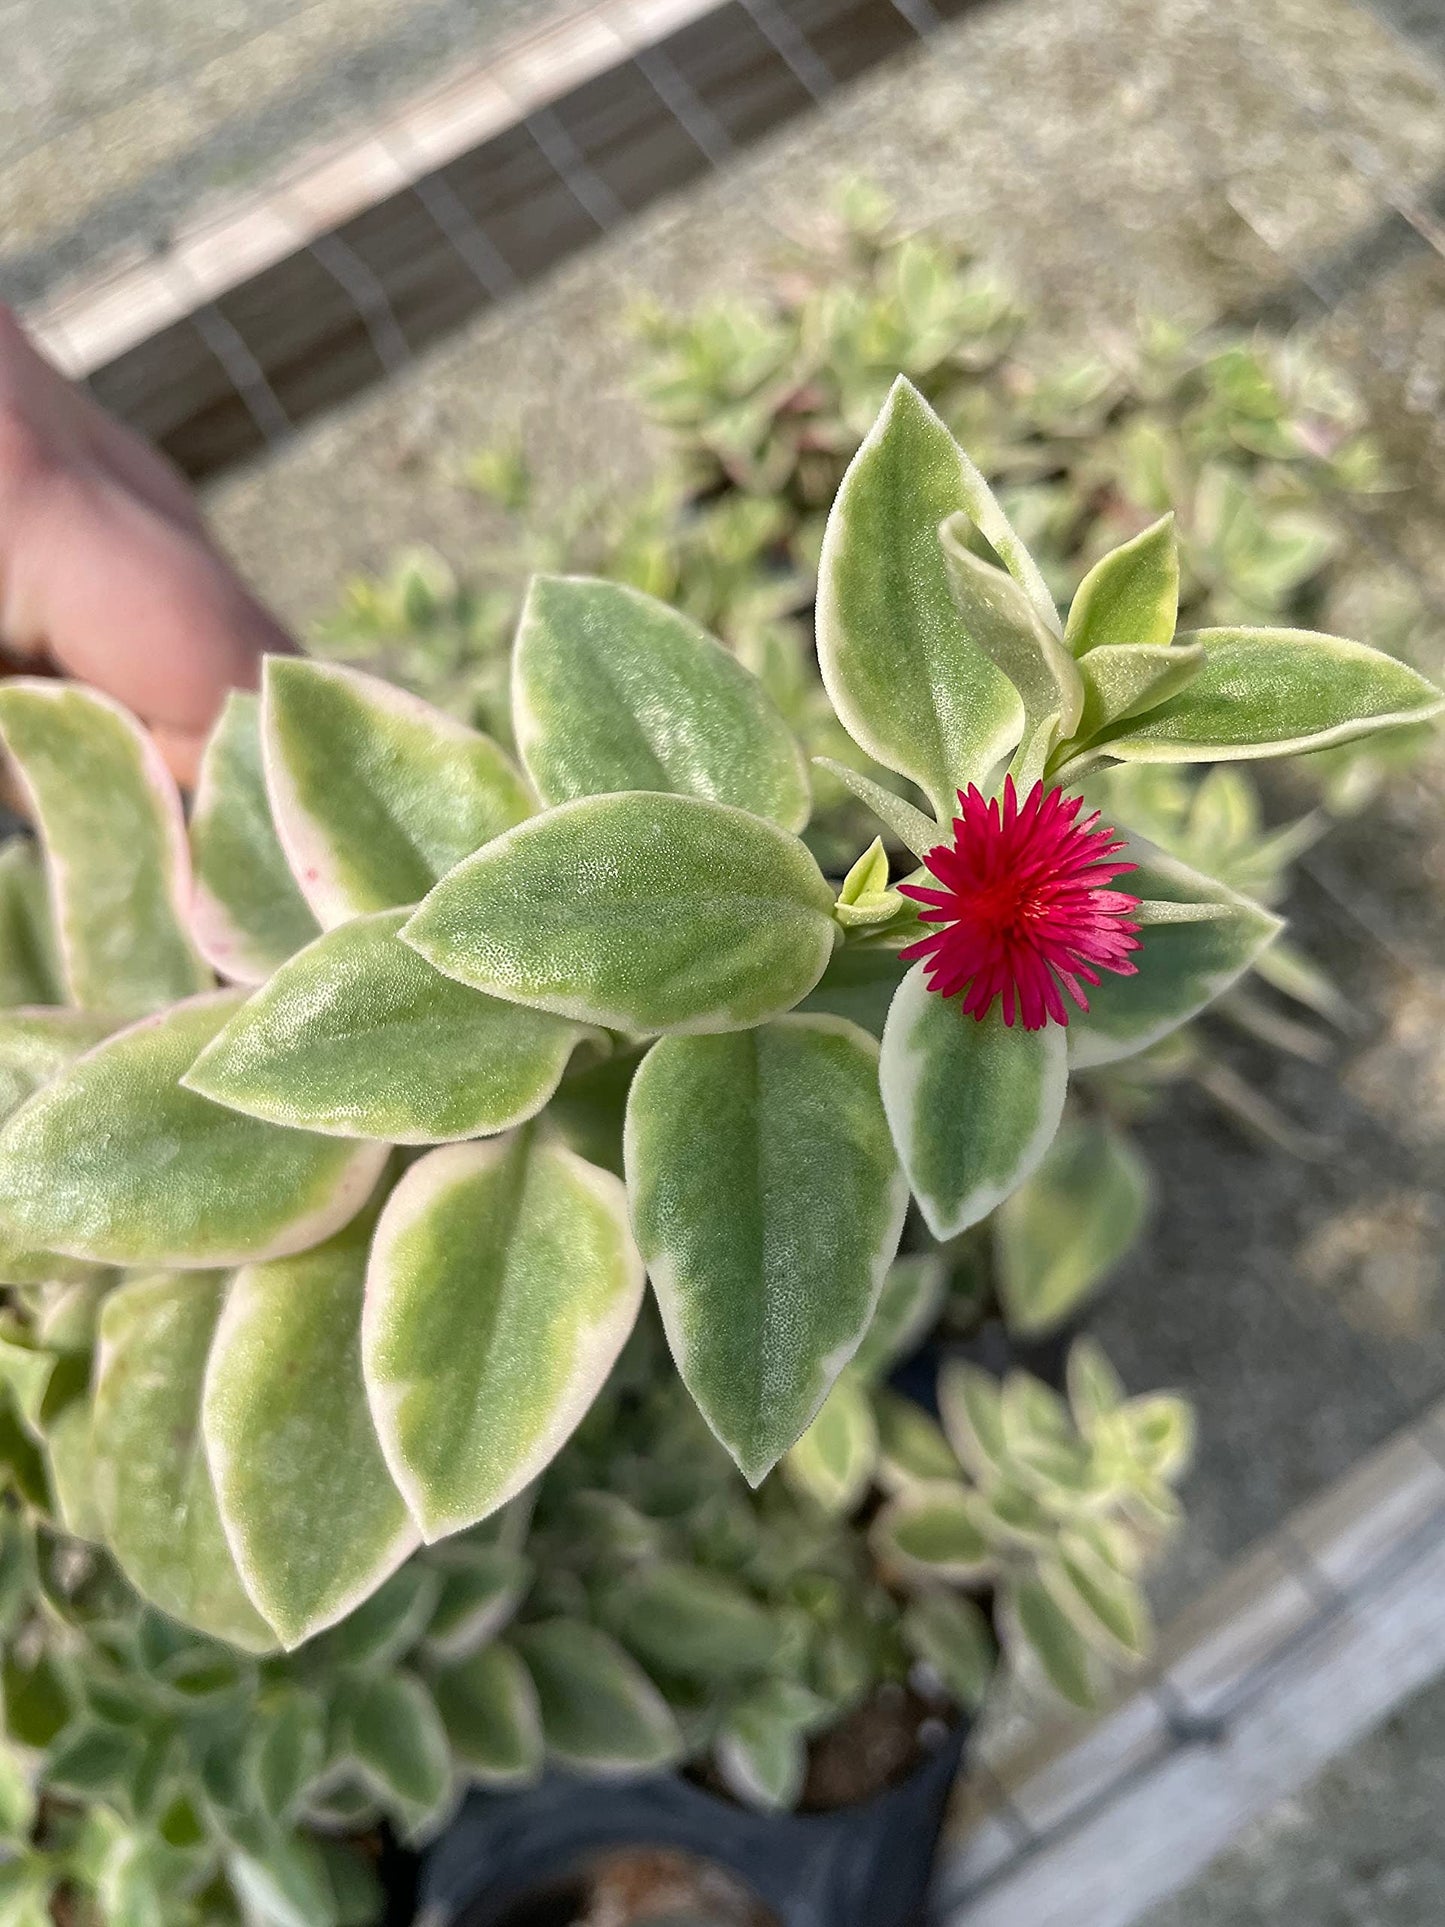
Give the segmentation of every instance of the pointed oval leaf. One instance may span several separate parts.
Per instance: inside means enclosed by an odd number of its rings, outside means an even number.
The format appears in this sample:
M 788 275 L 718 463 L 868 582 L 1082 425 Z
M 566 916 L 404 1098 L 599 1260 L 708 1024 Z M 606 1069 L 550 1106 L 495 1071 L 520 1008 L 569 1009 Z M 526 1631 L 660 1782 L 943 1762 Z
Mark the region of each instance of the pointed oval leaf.
M 1078 726 L 1084 694 L 1079 670 L 1053 625 L 1046 623 L 1026 594 L 1008 573 L 974 553 L 968 545 L 973 523 L 965 513 L 948 517 L 940 526 L 939 537 L 951 591 L 968 636 L 1013 685 L 1023 705 L 1025 739 L 1047 717 L 1058 716 L 1060 736 L 1070 737 Z
M 1039 1169 L 999 1209 L 993 1232 L 1001 1300 L 1009 1330 L 1028 1335 L 1045 1331 L 1065 1320 L 1125 1255 L 1138 1237 L 1148 1212 L 1151 1189 L 1149 1169 L 1127 1138 L 1105 1122 L 1079 1119 L 1064 1124 Z
M 521 1658 L 506 1643 L 494 1642 L 460 1663 L 433 1674 L 430 1684 L 454 1756 L 469 1777 L 491 1788 L 534 1783 L 541 1771 L 544 1749 L 541 1714 L 533 1680 Z
M 1154 1639 L 1152 1619 L 1142 1589 L 1135 1581 L 1117 1571 L 1084 1544 L 1062 1545 L 1056 1559 L 1045 1563 L 1039 1575 L 1054 1602 L 1089 1643 L 1110 1656 L 1135 1664 L 1147 1656 Z
M 887 1491 L 898 1492 L 916 1484 L 958 1480 L 960 1464 L 939 1426 L 916 1402 L 882 1387 L 872 1396 L 879 1439 L 879 1482 Z
M 487 993 L 591 1024 L 632 1031 L 721 1031 L 754 1024 L 797 1003 L 817 982 L 833 950 L 832 893 L 805 846 L 773 825 L 740 809 L 687 797 L 632 792 L 563 804 L 505 834 L 453 871 L 431 892 L 402 933 L 440 971 Z
M 981 1705 L 994 1672 L 997 1658 L 996 1641 L 988 1619 L 976 1601 L 941 1591 L 928 1591 L 910 1604 L 903 1615 L 902 1636 L 915 1657 L 929 1667 L 961 1708 L 971 1712 Z
M 781 1631 L 772 1616 L 737 1584 L 725 1576 L 687 1565 L 662 1562 L 637 1568 L 609 1590 L 603 1603 L 604 1615 L 618 1637 L 644 1665 L 662 1677 L 716 1684 L 770 1673 L 778 1657 Z
M 113 1264 L 210 1268 L 304 1248 L 326 1236 L 361 1208 L 387 1155 L 384 1147 L 292 1131 L 244 1117 L 182 1088 L 179 1079 L 241 1001 L 237 993 L 218 993 L 187 1001 L 124 1030 L 84 1055 L 27 1101 L 0 1132 L 0 1227 L 30 1245 Z
M 615 1777 L 652 1771 L 673 1763 L 682 1753 L 682 1740 L 669 1706 L 645 1674 L 610 1638 L 593 1628 L 563 1619 L 519 1628 L 512 1641 L 526 1663 L 536 1687 L 548 1753 L 562 1765 L 593 1775 Z
M 902 845 L 922 857 L 938 844 L 939 823 L 862 772 L 826 756 L 818 756 L 813 761 L 825 770 L 868 807 Z
M 930 1252 L 900 1256 L 889 1269 L 873 1320 L 853 1360 L 852 1371 L 865 1381 L 882 1377 L 920 1345 L 935 1322 L 947 1290 L 948 1268 L 939 1254 Z
M 63 1406 L 59 1412 L 46 1418 L 43 1435 L 44 1452 L 58 1520 L 66 1534 L 96 1544 L 104 1544 L 106 1532 L 97 1497 L 98 1476 L 93 1439 L 89 1396 L 82 1394 Z
M 525 1595 L 532 1571 L 527 1559 L 501 1545 L 475 1545 L 459 1540 L 454 1546 L 458 1559 L 441 1567 L 441 1592 L 426 1631 L 426 1653 L 436 1661 L 457 1662 L 473 1653 L 490 1641 L 510 1622 Z
M 42 1006 L 0 1009 L 0 1118 L 8 1117 L 26 1100 L 87 1051 L 94 1048 L 118 1027 L 114 1019 L 91 1012 Z
M 534 1115 L 551 1097 L 584 1030 L 568 1020 L 484 995 L 440 974 L 397 935 L 410 913 L 404 909 L 357 917 L 320 937 L 288 962 L 233 1015 L 188 1071 L 185 1086 L 217 1102 L 270 1122 L 327 1134 L 413 1145 L 498 1133 Z
M 127 1282 L 109 1295 L 103 1308 L 93 1402 L 92 1443 L 99 1509 L 107 1541 L 123 1571 L 141 1595 L 172 1617 L 250 1652 L 274 1649 L 276 1638 L 246 1594 L 223 1530 L 201 1434 L 201 1397 L 207 1359 L 227 1287 L 224 1273 L 168 1273 Z
M 878 1096 L 876 1047 L 864 1032 L 840 1019 L 798 1016 L 725 1037 L 663 1040 L 645 1059 L 629 1095 L 625 1152 L 633 1220 L 679 1371 L 708 1423 L 754 1485 L 803 1433 L 866 1331 L 901 1233 L 907 1198 Z
M 29 836 L 17 835 L 0 844 L 0 1007 L 62 1004 L 66 996 L 45 869 L 38 844 Z
M 797 1804 L 805 1782 L 808 1760 L 806 1739 L 796 1722 L 754 1700 L 733 1710 L 715 1745 L 716 1766 L 731 1794 L 743 1804 L 763 1812 L 787 1811 Z
M 363 1341 L 367 1388 L 388 1464 L 422 1532 L 431 1540 L 487 1516 L 519 1492 L 546 1466 L 590 1407 L 636 1319 L 643 1288 L 643 1271 L 628 1227 L 624 1188 L 614 1176 L 527 1132 L 502 1142 L 465 1144 L 436 1151 L 412 1166 L 395 1190 L 378 1225 L 368 1275 Z
M 203 754 L 189 826 L 193 882 L 191 929 L 200 950 L 218 974 L 231 981 L 257 984 L 316 936 L 319 926 L 293 876 L 275 829 L 265 780 L 258 697 L 248 692 L 231 691 Z
M 520 620 L 513 659 L 513 718 L 519 753 L 538 792 L 548 804 L 625 790 L 676 792 L 745 807 L 795 833 L 806 823 L 811 801 L 801 749 L 762 685 L 738 660 L 688 617 L 631 586 L 592 578 L 543 576 L 534 578 Z
M 331 928 L 352 916 L 414 903 L 457 862 L 530 814 L 535 803 L 518 772 L 493 741 L 416 698 L 359 671 L 300 658 L 269 657 L 266 664 L 261 713 L 266 776 L 275 827 L 298 886 L 323 928 Z
M 179 796 L 154 744 L 127 711 L 96 691 L 57 681 L 18 679 L 0 686 L 0 734 L 31 804 L 45 847 L 61 960 L 70 1002 L 132 1018 L 208 987 L 211 976 L 187 932 L 189 868 Z
M 1009 681 L 972 640 L 953 600 L 938 533 L 942 521 L 962 509 L 978 520 L 973 484 L 982 480 L 917 389 L 900 378 L 845 476 L 828 520 L 820 562 L 817 616 L 818 659 L 833 707 L 851 736 L 876 761 L 918 782 L 941 812 L 951 806 L 956 789 L 985 776 L 1019 740 L 1022 708 Z
M 895 997 L 883 1035 L 879 1083 L 892 1134 L 914 1194 L 934 1236 L 944 1241 L 984 1218 L 1040 1164 L 1061 1120 L 1067 1080 L 1065 1028 L 1051 1024 L 1036 1032 L 1005 1025 L 997 1009 L 980 1021 L 927 988 L 922 963 L 913 966 Z
M 1401 661 L 1351 640 L 1291 629 L 1219 628 L 1181 634 L 1179 644 L 1203 648 L 1204 664 L 1185 688 L 1167 701 L 1104 732 L 1100 742 L 1110 756 L 1126 762 L 1212 761 L 1293 754 L 1341 743 L 1393 725 L 1425 722 L 1445 709 L 1445 695 Z
M 387 1469 L 368 1409 L 361 1368 L 361 1318 L 371 1211 L 328 1242 L 298 1256 L 246 1268 L 235 1277 L 213 1343 L 203 1394 L 203 1430 L 225 1531 L 249 1595 L 289 1649 L 345 1616 L 365 1600 L 416 1546 L 419 1537 Z
M 1001 1613 L 1005 1644 L 1016 1651 L 1022 1647 L 1055 1691 L 1070 1704 L 1088 1711 L 1097 1703 L 1100 1668 L 1088 1642 L 1039 1579 L 1029 1579 L 1009 1585 L 1004 1592 Z
M 1094 649 L 1078 664 L 1084 688 L 1083 707 L 1076 734 L 1081 742 L 1091 742 L 1115 723 L 1144 713 L 1166 702 L 1191 682 L 1205 664 L 1203 647 L 1183 643 L 1166 647 L 1147 644 L 1106 644 Z
M 878 1436 L 870 1399 L 862 1384 L 849 1372 L 836 1383 L 808 1429 L 784 1457 L 781 1469 L 792 1488 L 815 1502 L 829 1517 L 841 1517 L 852 1511 L 869 1488 L 878 1462 Z
M 948 1359 L 940 1374 L 938 1389 L 941 1419 L 950 1445 L 976 1482 L 986 1487 L 1009 1470 L 1009 1450 L 1005 1429 L 1001 1383 L 993 1374 L 963 1358 Z
M 1173 640 L 1177 621 L 1180 578 L 1174 518 L 1172 512 L 1094 563 L 1076 591 L 1065 631 L 1065 641 L 1076 657 L 1082 658 L 1101 646 L 1166 646 Z
M 870 1543 L 879 1559 L 910 1577 L 968 1584 L 988 1576 L 994 1565 L 993 1549 L 980 1527 L 976 1496 L 961 1484 L 915 1484 L 890 1499 L 876 1517 L 870 1530 Z
M 1138 974 L 1127 977 L 1106 974 L 1099 986 L 1089 988 L 1089 1012 L 1073 1015 L 1067 1031 L 1069 1062 L 1077 1069 L 1108 1063 L 1148 1048 L 1209 1005 L 1247 970 L 1283 927 L 1279 919 L 1249 899 L 1182 864 L 1140 839 L 1129 837 L 1123 856 L 1138 867 L 1126 880 L 1131 892 L 1160 906 L 1179 906 L 1183 919 L 1151 922 L 1144 928 L 1141 948 L 1133 955 Z
M 429 1690 L 417 1677 L 403 1671 L 382 1671 L 348 1681 L 341 1697 L 339 1738 L 350 1760 L 391 1810 L 399 1812 L 410 1831 L 434 1821 L 448 1801 L 452 1783 L 451 1752 L 445 1728 Z

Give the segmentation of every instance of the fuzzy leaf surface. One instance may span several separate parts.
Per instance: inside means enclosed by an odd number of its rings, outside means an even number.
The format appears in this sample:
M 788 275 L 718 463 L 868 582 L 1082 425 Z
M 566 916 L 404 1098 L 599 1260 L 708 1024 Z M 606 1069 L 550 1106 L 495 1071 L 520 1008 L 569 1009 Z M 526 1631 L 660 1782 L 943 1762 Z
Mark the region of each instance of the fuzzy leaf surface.
M 793 1017 L 727 1037 L 664 1040 L 646 1057 L 629 1094 L 625 1160 L 634 1221 L 678 1369 L 706 1420 L 754 1485 L 803 1433 L 866 1331 L 901 1233 L 906 1197 L 878 1094 L 876 1046 L 859 1028 L 832 1017 Z
M 377 1229 L 368 1272 L 363 1344 L 367 1389 L 387 1461 L 423 1534 L 431 1540 L 488 1516 L 523 1489 L 549 1463 L 596 1397 L 637 1317 L 644 1283 L 620 1181 L 559 1145 L 523 1132 L 507 1140 L 445 1147 L 414 1164 L 390 1197 Z
M 994 1232 L 1000 1296 L 1009 1330 L 1023 1334 L 1041 1333 L 1063 1321 L 1130 1250 L 1147 1217 L 1151 1187 L 1148 1167 L 1126 1137 L 1105 1122 L 1078 1120 L 1064 1123 L 1039 1169 L 999 1207 Z
M 833 950 L 832 892 L 805 846 L 775 826 L 738 808 L 689 797 L 634 793 L 564 803 L 504 835 L 454 870 L 431 892 L 402 933 L 437 969 L 479 990 L 585 1023 L 638 1032 L 730 1030 L 756 1023 L 796 1004 L 817 983 Z
M 410 913 L 403 909 L 357 917 L 325 934 L 285 964 L 235 1013 L 187 1073 L 186 1087 L 217 1102 L 269 1122 L 326 1134 L 413 1145 L 495 1134 L 533 1116 L 552 1096 L 583 1030 L 566 1019 L 487 996 L 439 973 L 397 935 Z
M 184 1089 L 178 1081 L 241 1001 L 236 993 L 212 993 L 136 1023 L 79 1058 L 27 1101 L 0 1130 L 0 1231 L 31 1246 L 116 1265 L 213 1268 L 300 1249 L 326 1236 L 360 1209 L 379 1172 L 386 1149 L 262 1124 Z
M 682 1739 L 667 1703 L 646 1675 L 610 1638 L 589 1626 L 565 1620 L 553 1620 L 519 1629 L 511 1640 L 526 1663 L 536 1688 L 548 1753 L 565 1767 L 599 1776 L 619 1777 L 652 1771 L 672 1763 L 682 1752 Z

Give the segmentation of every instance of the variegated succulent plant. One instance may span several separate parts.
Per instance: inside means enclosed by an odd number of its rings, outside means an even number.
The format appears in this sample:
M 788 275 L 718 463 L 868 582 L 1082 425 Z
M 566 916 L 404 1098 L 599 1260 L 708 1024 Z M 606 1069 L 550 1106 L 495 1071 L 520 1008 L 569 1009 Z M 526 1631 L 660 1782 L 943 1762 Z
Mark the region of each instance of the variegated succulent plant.
M 1071 1074 L 1147 1051 L 1223 994 L 1278 936 L 1279 919 L 1238 889 L 1090 814 L 1076 786 L 1107 765 L 1191 764 L 1295 753 L 1434 717 L 1443 700 L 1413 669 L 1363 644 L 1291 629 L 1217 628 L 1175 635 L 1179 569 L 1168 517 L 1097 561 L 1062 620 L 1041 573 L 986 482 L 915 388 L 900 379 L 842 483 L 822 548 L 817 652 L 841 728 L 916 801 L 849 767 L 842 779 L 922 867 L 896 880 L 875 843 L 833 888 L 808 845 L 809 763 L 763 683 L 688 617 L 623 584 L 556 576 L 533 584 L 511 658 L 513 759 L 491 739 L 356 670 L 289 657 L 269 661 L 260 698 L 234 696 L 211 739 L 189 824 L 152 745 L 115 705 L 78 686 L 17 680 L 0 687 L 0 735 L 41 837 L 5 854 L 0 1177 L 5 1462 L 20 1493 L 49 1494 L 67 1531 L 102 1546 L 159 1612 L 269 1666 L 379 1599 L 412 1554 L 493 1521 L 536 1484 L 599 1399 L 650 1291 L 685 1395 L 753 1487 L 780 1462 L 815 1494 L 866 1367 L 903 1314 L 877 1315 L 912 1196 L 935 1238 L 954 1240 L 999 1211 L 1001 1261 L 1026 1280 L 1069 1261 L 1058 1205 L 1098 1142 L 1062 1122 Z M 1143 1543 L 1123 1522 L 1168 1512 L 1159 1484 L 1177 1453 L 1086 1355 L 1074 1392 L 1078 1438 L 1043 1392 L 1006 1391 L 1006 1461 L 963 1457 L 977 1487 L 946 1502 L 988 1539 L 978 1557 L 1057 1684 L 1082 1678 L 1047 1614 L 1138 1620 L 1129 1586 Z M 606 1765 L 608 1743 L 562 1689 L 581 1676 L 604 1703 L 602 1628 L 554 1632 L 542 1616 L 516 1639 L 555 1754 Z M 759 1685 L 727 1741 L 737 1774 L 782 1798 L 807 1724 L 802 1698 Z M 644 1549 L 622 1590 L 664 1588 L 616 1626 L 662 1641 L 684 1596 Z M 545 1565 L 562 1626 L 579 1621 L 562 1535 Z M 645 1680 L 607 1731 L 664 1725 Z M 920 1651 L 951 1612 L 929 1598 Z M 878 1467 L 905 1463 L 883 1426 Z

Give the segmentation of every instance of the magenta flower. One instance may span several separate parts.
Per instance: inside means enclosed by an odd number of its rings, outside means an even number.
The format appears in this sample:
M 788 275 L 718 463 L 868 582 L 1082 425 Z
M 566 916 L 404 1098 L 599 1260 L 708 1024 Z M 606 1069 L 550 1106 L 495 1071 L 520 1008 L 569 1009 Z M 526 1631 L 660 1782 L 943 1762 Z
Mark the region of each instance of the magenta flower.
M 1005 1026 L 1019 1018 L 1027 1031 L 1070 1021 L 1061 988 L 1083 1012 L 1089 1008 L 1083 984 L 1098 985 L 1100 970 L 1135 975 L 1129 953 L 1139 948 L 1138 924 L 1129 919 L 1140 899 L 1108 887 L 1116 877 L 1137 867 L 1116 857 L 1125 844 L 1111 828 L 1100 826 L 1098 812 L 1078 822 L 1082 799 L 1036 783 L 1020 807 L 1012 778 L 1007 777 L 1001 800 L 986 800 L 975 785 L 960 793 L 952 840 L 929 851 L 924 863 L 941 888 L 902 884 L 901 892 L 925 905 L 921 920 L 940 927 L 900 952 L 902 960 L 924 959 L 927 987 L 945 998 L 963 994 L 962 1008 L 980 1021 L 1000 999 Z

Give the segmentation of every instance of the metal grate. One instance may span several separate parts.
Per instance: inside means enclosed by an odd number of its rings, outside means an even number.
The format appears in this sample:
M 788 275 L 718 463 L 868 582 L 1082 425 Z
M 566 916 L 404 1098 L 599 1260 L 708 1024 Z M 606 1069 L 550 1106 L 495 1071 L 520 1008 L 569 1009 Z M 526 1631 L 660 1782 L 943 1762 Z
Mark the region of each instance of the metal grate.
M 488 137 L 440 165 L 427 166 L 413 125 L 404 115 L 357 151 L 354 168 L 376 172 L 388 188 L 335 223 L 307 224 L 308 182 L 294 181 L 248 213 L 244 234 L 298 236 L 247 276 L 209 288 L 189 266 L 197 248 L 180 246 L 131 272 L 109 305 L 165 320 L 131 329 L 133 339 L 93 357 L 73 345 L 74 321 L 61 307 L 41 319 L 41 334 L 102 402 L 162 446 L 187 474 L 199 480 L 284 442 L 301 423 L 404 368 L 414 355 L 643 209 L 829 96 L 835 89 L 976 4 L 979 0 L 729 0 L 651 41 L 631 28 L 636 4 L 605 5 L 579 20 L 578 31 L 607 30 L 617 54 L 562 93 L 549 94 L 545 74 L 529 87 L 502 61 L 476 80 L 484 87 L 506 86 L 514 112 Z M 240 252 L 218 228 L 211 235 L 210 255 Z

